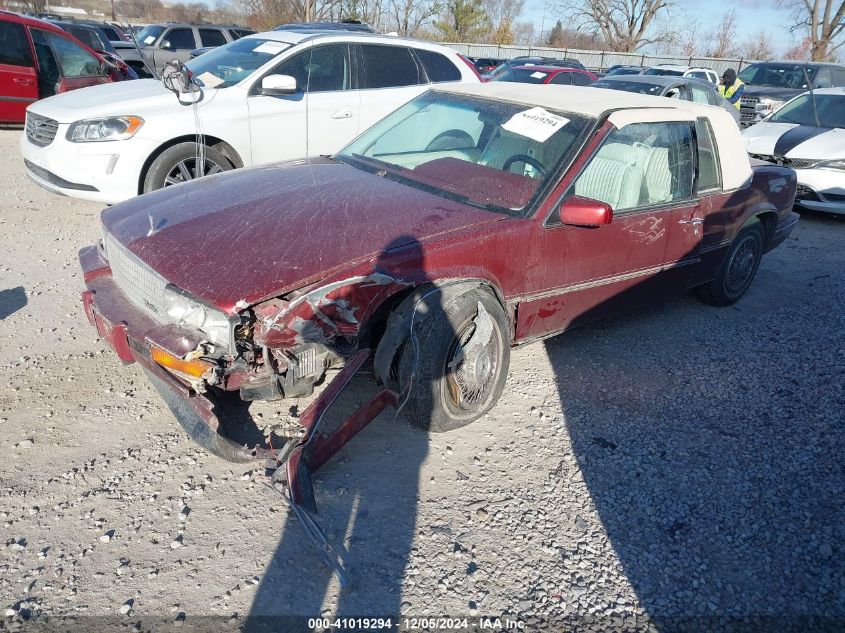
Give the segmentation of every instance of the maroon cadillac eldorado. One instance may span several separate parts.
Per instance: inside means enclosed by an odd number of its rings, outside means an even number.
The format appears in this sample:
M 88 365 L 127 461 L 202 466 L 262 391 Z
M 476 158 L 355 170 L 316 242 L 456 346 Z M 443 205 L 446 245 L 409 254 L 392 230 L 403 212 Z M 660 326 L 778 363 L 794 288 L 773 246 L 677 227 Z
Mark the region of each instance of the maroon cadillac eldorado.
M 692 103 L 588 88 L 495 83 L 436 88 L 406 104 L 333 156 L 228 172 L 142 196 L 102 212 L 102 241 L 81 251 L 86 315 L 123 361 L 141 363 L 187 431 L 211 452 L 236 461 L 272 456 L 284 469 L 292 501 L 313 508 L 310 476 L 385 407 L 399 407 L 414 424 L 433 431 L 447 431 L 477 420 L 495 405 L 506 383 L 510 347 L 541 339 L 589 321 L 692 290 L 705 302 L 722 307 L 736 302 L 750 285 L 764 253 L 783 242 L 799 218 L 791 211 L 797 182 L 793 170 L 767 164 L 750 166 L 738 129 L 727 111 Z M 278 451 L 239 445 L 226 438 L 226 418 L 217 414 L 221 394 L 228 391 L 246 401 L 309 395 L 331 365 L 343 367 L 302 416 L 303 437 Z M 374 396 L 329 433 L 320 431 L 324 415 L 357 370 L 371 360 L 378 383 Z

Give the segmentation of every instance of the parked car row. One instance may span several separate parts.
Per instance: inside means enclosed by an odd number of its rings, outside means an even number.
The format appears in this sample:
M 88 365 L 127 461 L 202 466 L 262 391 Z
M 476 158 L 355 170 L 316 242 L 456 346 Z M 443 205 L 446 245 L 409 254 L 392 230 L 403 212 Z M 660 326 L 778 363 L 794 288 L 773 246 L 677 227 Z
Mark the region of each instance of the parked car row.
M 280 30 L 245 36 L 189 61 L 186 65 L 202 89 L 194 109 L 191 96 L 181 100 L 156 80 L 146 79 L 55 97 L 31 105 L 27 113 L 26 132 L 19 143 L 31 179 L 54 192 L 112 204 L 146 192 L 202 176 L 241 167 L 310 155 L 331 154 L 362 131 L 433 84 L 480 80 L 469 62 L 450 49 L 433 43 L 351 31 L 300 32 L 295 30 Z M 200 120 L 205 143 L 198 148 L 196 119 Z
M 102 51 L 92 48 L 58 26 L 44 20 L 0 10 L 0 123 L 23 123 L 27 106 L 40 99 L 79 88 L 106 83 L 117 82 L 132 78 L 129 68 L 123 61 Z

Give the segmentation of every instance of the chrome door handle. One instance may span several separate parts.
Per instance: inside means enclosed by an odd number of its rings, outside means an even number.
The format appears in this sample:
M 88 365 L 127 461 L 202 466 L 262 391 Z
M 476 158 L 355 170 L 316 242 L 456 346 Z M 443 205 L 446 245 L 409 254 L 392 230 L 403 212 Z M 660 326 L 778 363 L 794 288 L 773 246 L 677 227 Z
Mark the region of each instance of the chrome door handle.
M 678 224 L 699 225 L 700 225 L 704 223 L 704 219 L 702 218 L 693 218 L 689 220 L 679 220 Z
M 334 119 L 342 119 L 351 118 L 352 114 L 351 110 L 339 110 L 334 112 L 330 116 Z

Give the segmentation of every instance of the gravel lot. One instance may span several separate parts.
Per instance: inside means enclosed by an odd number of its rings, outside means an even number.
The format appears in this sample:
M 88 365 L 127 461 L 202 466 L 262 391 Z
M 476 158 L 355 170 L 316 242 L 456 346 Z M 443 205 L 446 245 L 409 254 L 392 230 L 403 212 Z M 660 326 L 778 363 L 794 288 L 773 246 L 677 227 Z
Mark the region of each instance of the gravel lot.
M 430 437 L 385 414 L 318 475 L 316 485 L 322 525 L 345 554 L 355 583 L 341 592 L 287 508 L 246 469 L 220 461 L 198 450 L 182 433 L 137 366 L 123 367 L 87 323 L 81 309 L 77 249 L 97 239 L 99 205 L 52 196 L 27 181 L 17 150 L 18 131 L 0 131 L 0 254 L 0 368 L 4 389 L 0 404 L 0 608 L 6 610 L 0 629 L 28 615 L 109 615 L 128 623 L 183 620 L 187 626 L 210 614 L 243 624 L 248 614 L 354 615 L 373 614 L 520 614 L 532 630 L 561 630 L 540 620 L 616 631 L 624 620 L 630 629 L 718 628 L 730 617 L 763 618 L 761 631 L 799 627 L 798 616 L 822 616 L 813 627 L 845 627 L 845 443 L 843 433 L 845 362 L 845 222 L 806 214 L 789 241 L 765 258 L 749 294 L 732 309 L 709 308 L 688 297 L 514 351 L 506 394 L 490 415 L 467 429 Z M 290 424 L 290 403 L 252 408 L 265 425 Z M 737 630 L 751 628 L 750 621 L 732 620 Z

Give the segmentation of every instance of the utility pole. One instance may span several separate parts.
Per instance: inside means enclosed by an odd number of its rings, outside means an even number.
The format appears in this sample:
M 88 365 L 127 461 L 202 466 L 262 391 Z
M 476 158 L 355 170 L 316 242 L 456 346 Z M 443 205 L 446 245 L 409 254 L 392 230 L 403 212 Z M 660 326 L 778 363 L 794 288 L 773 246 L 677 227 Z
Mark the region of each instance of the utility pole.
M 111 0 L 111 17 L 112 21 L 115 21 L 116 20 L 115 15 L 114 0 Z

